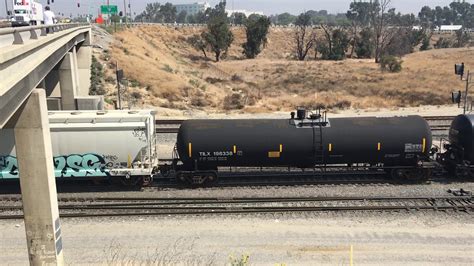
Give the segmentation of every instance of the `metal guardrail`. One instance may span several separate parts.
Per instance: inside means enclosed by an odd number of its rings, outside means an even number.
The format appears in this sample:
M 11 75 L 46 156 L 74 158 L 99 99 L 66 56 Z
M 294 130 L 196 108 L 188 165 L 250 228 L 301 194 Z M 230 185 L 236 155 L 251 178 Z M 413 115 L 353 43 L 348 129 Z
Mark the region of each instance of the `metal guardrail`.
M 4 28 L 0 29 L 0 36 L 4 35 L 13 34 L 14 39 L 12 44 L 15 45 L 24 44 L 23 38 L 20 33 L 25 32 L 30 32 L 30 40 L 38 39 L 38 35 L 36 31 L 39 30 L 41 31 L 39 36 L 46 36 L 49 34 L 53 34 L 57 32 L 76 27 L 90 25 L 85 23 L 68 23 L 66 24 L 60 24 L 46 25 L 32 26 L 22 27 Z

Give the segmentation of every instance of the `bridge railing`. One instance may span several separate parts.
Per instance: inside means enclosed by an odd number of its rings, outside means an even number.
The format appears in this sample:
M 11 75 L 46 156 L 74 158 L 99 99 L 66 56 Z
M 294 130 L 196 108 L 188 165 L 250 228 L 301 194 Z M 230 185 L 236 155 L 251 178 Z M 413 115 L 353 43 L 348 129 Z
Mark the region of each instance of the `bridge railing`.
M 0 29 L 0 36 L 5 35 L 13 34 L 13 45 L 25 44 L 23 38 L 21 35 L 22 32 L 30 32 L 30 40 L 38 39 L 38 30 L 40 31 L 39 36 L 46 36 L 49 34 L 53 34 L 60 31 L 81 26 L 90 25 L 86 23 L 66 23 L 64 24 L 43 25 L 35 26 L 20 27 L 8 28 L 4 28 Z

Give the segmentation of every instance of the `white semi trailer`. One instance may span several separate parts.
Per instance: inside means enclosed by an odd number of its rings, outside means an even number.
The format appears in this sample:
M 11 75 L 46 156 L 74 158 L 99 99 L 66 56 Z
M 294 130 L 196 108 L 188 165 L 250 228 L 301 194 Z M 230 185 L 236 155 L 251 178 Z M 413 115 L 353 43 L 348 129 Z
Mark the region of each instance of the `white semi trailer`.
M 34 0 L 13 0 L 13 12 L 11 20 L 12 26 L 21 26 L 38 25 L 43 24 L 44 19 L 43 18 L 43 6 L 39 3 Z

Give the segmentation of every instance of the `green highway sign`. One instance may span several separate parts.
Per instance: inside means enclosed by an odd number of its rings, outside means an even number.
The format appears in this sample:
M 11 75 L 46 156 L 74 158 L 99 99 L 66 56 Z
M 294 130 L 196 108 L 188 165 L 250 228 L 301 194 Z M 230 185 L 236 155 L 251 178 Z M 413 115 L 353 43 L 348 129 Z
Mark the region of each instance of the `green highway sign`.
M 118 10 L 117 5 L 101 5 L 101 14 L 112 15 L 114 15 L 118 13 Z

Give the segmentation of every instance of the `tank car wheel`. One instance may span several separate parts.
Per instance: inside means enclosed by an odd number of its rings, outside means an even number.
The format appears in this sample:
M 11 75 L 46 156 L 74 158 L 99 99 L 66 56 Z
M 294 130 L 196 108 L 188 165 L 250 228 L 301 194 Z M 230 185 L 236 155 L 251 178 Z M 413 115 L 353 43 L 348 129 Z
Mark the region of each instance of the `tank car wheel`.
M 455 174 L 456 178 L 461 178 L 459 179 L 467 178 L 472 175 L 472 171 L 463 167 L 457 167 L 455 171 Z
M 190 184 L 185 175 L 185 174 L 179 171 L 177 171 L 175 176 L 177 184 L 181 185 L 182 186 L 189 186 Z
M 400 168 L 402 169 L 393 169 L 391 173 L 392 178 L 395 180 L 403 182 L 420 182 L 427 179 L 431 174 L 430 170 L 428 169 L 406 169 Z
M 211 174 L 210 172 L 207 176 L 206 184 L 211 185 L 209 186 L 213 186 L 218 185 L 219 181 L 218 183 L 218 178 L 217 173 L 213 172 Z
M 407 170 L 405 169 L 392 169 L 391 172 L 391 176 L 393 180 L 400 181 L 406 180 L 407 176 Z

